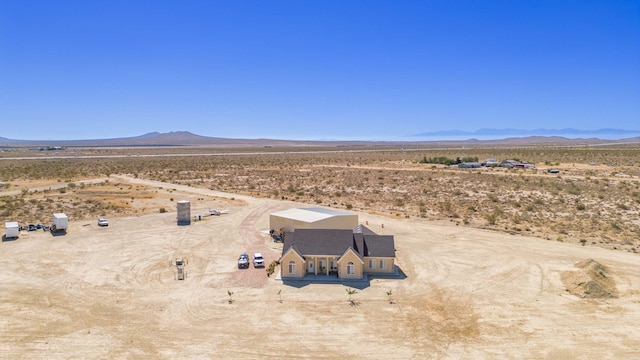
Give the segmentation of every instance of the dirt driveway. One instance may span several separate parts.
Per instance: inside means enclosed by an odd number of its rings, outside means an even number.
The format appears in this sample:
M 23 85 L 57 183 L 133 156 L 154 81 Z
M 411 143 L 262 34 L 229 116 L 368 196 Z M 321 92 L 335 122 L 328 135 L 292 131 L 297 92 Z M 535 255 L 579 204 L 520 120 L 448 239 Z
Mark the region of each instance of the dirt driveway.
M 259 199 L 120 176 L 121 181 L 142 182 L 149 186 L 171 186 L 177 192 L 233 197 L 244 200 L 247 205 L 232 207 L 227 215 L 206 217 L 187 226 L 176 226 L 176 212 L 110 220 L 110 227 L 99 228 L 94 221 L 72 222 L 66 235 L 56 236 L 43 232 L 22 233 L 19 239 L 0 243 L 0 358 L 76 358 L 81 359 L 180 358 L 446 358 L 467 359 L 490 358 L 597 358 L 601 359 L 640 358 L 640 257 L 636 254 L 544 240 L 410 219 L 392 218 L 360 213 L 360 221 L 378 233 L 395 235 L 398 265 L 407 276 L 406 280 L 373 279 L 356 290 L 354 307 L 347 300 L 346 286 L 335 284 L 309 284 L 297 287 L 283 285 L 261 269 L 237 270 L 236 259 L 241 252 L 262 251 L 268 263 L 278 258 L 282 245 L 272 243 L 262 231 L 268 230 L 269 213 L 305 204 Z M 606 266 L 617 287 L 618 298 L 586 299 L 568 293 L 560 278 L 563 273 L 577 270 L 575 263 L 592 258 Z M 186 280 L 176 281 L 175 258 L 188 259 Z M 192 200 L 192 214 L 205 211 L 208 205 Z

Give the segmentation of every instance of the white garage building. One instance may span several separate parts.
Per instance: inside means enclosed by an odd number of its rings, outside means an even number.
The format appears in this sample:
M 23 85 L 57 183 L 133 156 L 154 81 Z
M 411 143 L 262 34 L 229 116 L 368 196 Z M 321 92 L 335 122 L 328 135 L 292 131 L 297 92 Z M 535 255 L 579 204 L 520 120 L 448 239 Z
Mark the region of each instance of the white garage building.
M 292 232 L 296 229 L 341 229 L 352 230 L 358 226 L 358 215 L 342 211 L 320 208 L 295 208 L 274 213 L 270 215 L 270 228 L 277 231 L 284 228 L 285 232 Z

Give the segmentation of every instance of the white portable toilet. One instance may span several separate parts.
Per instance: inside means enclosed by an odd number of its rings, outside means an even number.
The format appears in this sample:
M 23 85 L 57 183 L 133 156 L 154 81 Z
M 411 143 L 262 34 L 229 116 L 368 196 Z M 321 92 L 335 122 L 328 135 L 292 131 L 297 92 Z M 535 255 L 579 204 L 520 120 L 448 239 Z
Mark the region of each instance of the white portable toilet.
M 178 225 L 190 225 L 191 220 L 190 211 L 190 201 L 184 200 L 182 200 L 177 202 L 177 219 Z
M 5 225 L 6 230 L 6 234 L 5 237 L 8 238 L 17 238 L 19 235 L 19 226 L 18 222 L 6 222 Z

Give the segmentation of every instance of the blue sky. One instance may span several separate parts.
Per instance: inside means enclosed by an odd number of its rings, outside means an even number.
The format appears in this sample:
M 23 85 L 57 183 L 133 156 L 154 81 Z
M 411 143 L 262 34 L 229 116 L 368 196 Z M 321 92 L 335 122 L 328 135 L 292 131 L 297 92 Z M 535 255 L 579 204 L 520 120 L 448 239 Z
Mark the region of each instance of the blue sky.
M 150 132 L 188 131 L 205 136 L 240 138 L 322 139 L 388 139 L 437 130 L 495 128 L 604 128 L 640 129 L 640 1 L 336 1 L 67 1 L 0 0 L 0 105 L 1 137 L 39 140 L 86 139 L 135 136 Z

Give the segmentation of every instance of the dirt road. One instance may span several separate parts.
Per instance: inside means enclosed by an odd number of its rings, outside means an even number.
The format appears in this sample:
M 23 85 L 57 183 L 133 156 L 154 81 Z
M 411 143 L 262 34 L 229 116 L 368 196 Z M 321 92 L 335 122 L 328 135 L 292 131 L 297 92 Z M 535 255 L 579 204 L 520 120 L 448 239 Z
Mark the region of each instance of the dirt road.
M 395 235 L 398 264 L 407 277 L 401 280 L 375 279 L 356 289 L 355 306 L 349 304 L 345 286 L 337 284 L 308 284 L 296 288 L 267 277 L 264 269 L 237 270 L 236 259 L 241 252 L 262 251 L 268 263 L 278 258 L 282 249 L 261 232 L 269 229 L 269 213 L 303 204 L 242 196 L 119 176 L 120 181 L 175 188 L 175 193 L 192 193 L 240 198 L 247 204 L 230 208 L 227 215 L 206 217 L 187 226 L 177 226 L 175 212 L 110 220 L 110 227 L 100 228 L 94 221 L 72 222 L 67 235 L 55 236 L 45 232 L 25 232 L 17 239 L 0 243 L 0 358 L 80 358 L 84 359 L 125 358 L 380 358 L 453 358 L 457 359 L 506 358 L 564 359 L 568 358 L 629 359 L 640 358 L 640 257 L 635 254 L 448 225 L 412 219 L 392 218 L 362 213 L 359 220 L 378 233 Z M 575 263 L 592 258 L 606 266 L 617 287 L 618 298 L 588 299 L 569 294 L 560 280 L 563 272 L 576 271 Z M 187 259 L 185 281 L 176 281 L 175 258 Z M 204 208 L 208 205 L 192 202 L 192 209 Z

